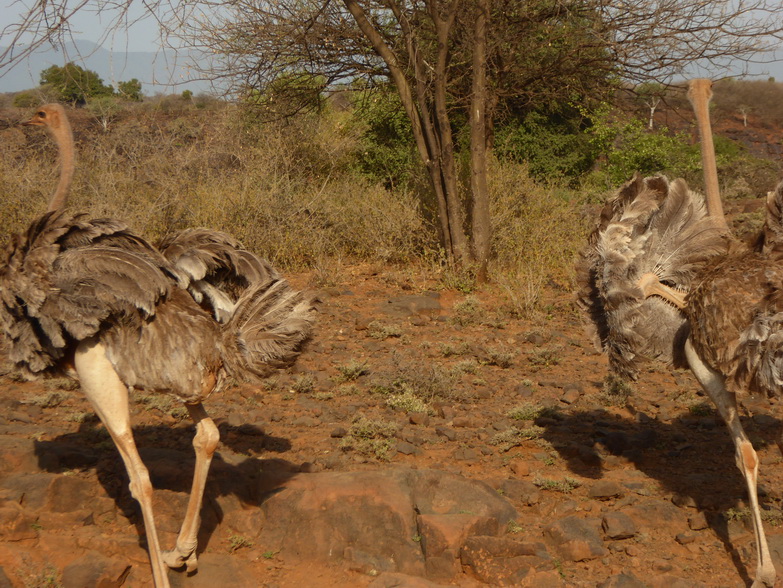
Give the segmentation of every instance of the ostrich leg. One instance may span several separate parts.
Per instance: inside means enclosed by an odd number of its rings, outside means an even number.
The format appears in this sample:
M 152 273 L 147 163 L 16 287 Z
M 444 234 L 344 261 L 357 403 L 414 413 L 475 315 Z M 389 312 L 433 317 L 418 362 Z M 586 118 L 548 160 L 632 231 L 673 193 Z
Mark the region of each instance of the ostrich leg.
M 93 339 L 80 343 L 75 353 L 75 365 L 82 389 L 111 436 L 123 460 L 130 479 L 130 490 L 132 495 L 139 503 L 142 511 L 155 588 L 169 588 L 167 569 L 162 560 L 152 507 L 152 487 L 147 469 L 140 458 L 132 434 L 128 402 L 128 391 L 106 356 L 105 347 Z
M 759 588 L 763 586 L 772 587 L 775 582 L 776 572 L 772 562 L 761 519 L 757 493 L 758 461 L 756 453 L 746 435 L 739 419 L 735 395 L 725 388 L 723 376 L 711 369 L 701 361 L 688 338 L 685 345 L 686 358 L 692 371 L 717 408 L 728 428 L 736 450 L 736 464 L 744 476 L 751 506 L 757 553 L 757 571 L 752 587 Z
M 197 537 L 200 524 L 200 513 L 206 481 L 212 458 L 219 442 L 219 431 L 212 420 L 208 416 L 201 403 L 186 406 L 192 419 L 196 425 L 196 433 L 193 440 L 193 445 L 196 455 L 196 460 L 193 481 L 185 518 L 173 550 L 163 553 L 163 560 L 170 568 L 178 568 L 185 564 L 188 572 L 194 571 L 197 567 Z

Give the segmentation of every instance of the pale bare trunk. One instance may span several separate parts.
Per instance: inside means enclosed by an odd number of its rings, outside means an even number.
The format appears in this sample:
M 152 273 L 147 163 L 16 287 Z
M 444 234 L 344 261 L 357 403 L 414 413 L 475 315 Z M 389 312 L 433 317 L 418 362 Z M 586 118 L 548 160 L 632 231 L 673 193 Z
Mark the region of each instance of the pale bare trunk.
M 487 281 L 487 267 L 490 251 L 490 230 L 489 192 L 487 176 L 487 131 L 486 122 L 487 98 L 486 65 L 487 24 L 490 0 L 478 0 L 478 12 L 475 24 L 475 37 L 474 41 L 472 99 L 470 114 L 471 150 L 470 154 L 472 211 L 471 218 L 473 257 L 478 266 L 477 278 L 481 281 Z

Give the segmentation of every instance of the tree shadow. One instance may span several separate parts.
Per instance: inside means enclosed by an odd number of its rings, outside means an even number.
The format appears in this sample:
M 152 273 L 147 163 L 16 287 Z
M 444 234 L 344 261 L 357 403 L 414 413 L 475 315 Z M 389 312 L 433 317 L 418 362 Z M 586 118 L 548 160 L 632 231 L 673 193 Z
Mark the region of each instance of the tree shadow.
M 99 483 L 121 512 L 136 528 L 140 546 L 147 550 L 145 531 L 140 507 L 130 493 L 128 475 L 117 450 L 105 429 L 95 425 L 99 422 L 96 418 L 81 424 L 77 432 L 64 434 L 47 441 L 35 441 L 34 450 L 40 469 L 53 473 L 61 473 L 65 471 L 94 469 Z M 217 497 L 232 495 L 244 505 L 259 506 L 269 497 L 282 490 L 286 481 L 299 472 L 299 466 L 281 458 L 258 458 L 249 456 L 240 461 L 223 459 L 220 445 L 213 458 L 204 494 L 198 540 L 198 554 L 206 549 L 215 530 L 225 517 Z M 195 465 L 195 457 L 192 445 L 195 428 L 190 422 L 172 427 L 163 425 L 133 427 L 134 437 L 141 456 L 148 469 L 154 489 L 189 494 Z M 245 456 L 250 452 L 283 454 L 292 448 L 288 439 L 267 435 L 260 429 L 251 425 L 232 427 L 222 422 L 219 427 L 222 446 Z
M 693 505 L 705 513 L 708 524 L 722 543 L 744 581 L 752 582 L 738 549 L 731 543 L 728 522 L 723 514 L 735 505 L 737 500 L 747 496 L 744 478 L 735 465 L 734 448 L 728 430 L 718 416 L 681 416 L 668 422 L 660 422 L 637 412 L 634 418 L 625 418 L 600 409 L 562 414 L 559 418 L 538 418 L 535 423 L 544 428 L 543 437 L 552 444 L 571 472 L 587 478 L 600 479 L 607 468 L 631 465 L 659 483 L 664 494 L 670 494 L 673 503 Z M 762 427 L 750 418 L 742 418 L 743 426 L 756 447 L 778 444 L 781 421 L 767 416 Z M 775 490 L 768 493 L 760 486 L 760 500 L 762 511 L 780 503 L 780 494 Z M 761 466 L 760 473 L 763 478 L 765 468 L 775 466 Z

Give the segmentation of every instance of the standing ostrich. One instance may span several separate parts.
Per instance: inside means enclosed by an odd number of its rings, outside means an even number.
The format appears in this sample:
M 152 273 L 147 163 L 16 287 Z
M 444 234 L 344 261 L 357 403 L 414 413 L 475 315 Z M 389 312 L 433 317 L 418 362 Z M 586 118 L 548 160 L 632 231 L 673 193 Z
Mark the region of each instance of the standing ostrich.
M 635 376 L 635 361 L 639 356 L 652 355 L 646 347 L 645 332 L 652 329 L 670 353 L 669 357 L 678 366 L 684 360 L 704 389 L 728 427 L 735 449 L 736 462 L 745 480 L 751 507 L 757 554 L 757 567 L 753 587 L 773 586 L 776 577 L 762 523 L 757 494 L 758 458 L 739 420 L 736 395 L 740 391 L 762 392 L 779 396 L 783 380 L 783 182 L 768 197 L 766 223 L 754 245 L 749 247 L 734 240 L 729 234 L 721 206 L 707 108 L 711 93 L 709 80 L 693 80 L 688 93 L 696 113 L 702 139 L 702 156 L 707 189 L 706 211 L 701 196 L 688 192 L 687 206 L 695 212 L 685 224 L 677 215 L 666 216 L 666 209 L 682 210 L 681 193 L 688 190 L 680 179 L 672 183 L 673 190 L 659 192 L 660 196 L 649 198 L 650 189 L 639 189 L 623 197 L 626 187 L 605 207 L 601 222 L 594 233 L 579 268 L 581 288 L 578 302 L 591 314 L 599 341 L 609 353 L 611 367 L 626 376 Z M 655 184 L 661 178 L 647 179 L 636 184 Z M 650 199 L 660 204 L 650 206 Z
M 223 390 L 228 375 L 241 379 L 263 375 L 266 369 L 294 360 L 300 343 L 309 335 L 314 317 L 314 298 L 294 291 L 266 263 L 241 248 L 229 235 L 204 230 L 186 231 L 164 243 L 162 252 L 129 230 L 123 223 L 110 219 L 90 219 L 84 214 L 71 214 L 64 209 L 73 168 L 73 144 L 65 113 L 58 104 L 43 106 L 27 124 L 45 126 L 57 142 L 61 152 L 61 177 L 47 213 L 33 221 L 25 233 L 13 236 L 0 262 L 0 326 L 10 342 L 9 358 L 21 372 L 32 377 L 61 372 L 75 377 L 118 448 L 130 479 L 130 492 L 141 506 L 155 587 L 168 588 L 167 567 L 197 569 L 197 535 L 203 494 L 210 463 L 219 441 L 218 429 L 201 404 L 213 392 Z M 173 551 L 161 552 L 152 509 L 152 486 L 133 439 L 129 410 L 129 388 L 173 394 L 184 403 L 197 428 L 193 443 L 196 455 L 194 477 L 185 517 Z

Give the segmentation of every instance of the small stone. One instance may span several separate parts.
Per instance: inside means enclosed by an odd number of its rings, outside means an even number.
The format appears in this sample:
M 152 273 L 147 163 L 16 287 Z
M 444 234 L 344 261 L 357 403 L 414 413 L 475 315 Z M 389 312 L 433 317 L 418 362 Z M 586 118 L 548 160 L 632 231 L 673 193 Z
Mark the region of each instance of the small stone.
M 323 467 L 321 465 L 309 462 L 305 462 L 300 465 L 299 471 L 303 473 L 316 473 L 322 471 Z
M 455 441 L 458 436 L 457 432 L 449 427 L 440 426 L 435 429 L 437 435 L 442 436 L 451 441 Z
M 499 488 L 505 497 L 512 501 L 521 503 L 527 506 L 531 506 L 540 502 L 540 489 L 531 482 L 524 480 L 511 479 L 513 480 L 506 480 L 501 483 Z
M 568 404 L 572 404 L 577 401 L 578 401 L 582 394 L 579 390 L 573 388 L 566 390 L 560 399 L 562 403 Z
M 604 515 L 602 522 L 602 528 L 604 532 L 609 538 L 617 540 L 630 538 L 637 534 L 637 527 L 633 520 L 627 514 L 620 512 L 612 512 Z
M 428 426 L 430 421 L 429 415 L 425 412 L 413 412 L 408 414 L 410 424 Z
M 583 561 L 603 557 L 607 552 L 596 530 L 584 520 L 575 516 L 568 516 L 550 525 L 544 529 L 544 534 L 556 547 L 561 556 L 568 561 Z
M 452 426 L 459 428 L 463 428 L 472 426 L 472 418 L 465 416 L 461 416 L 459 417 L 455 417 L 452 421 Z
M 687 545 L 694 542 L 696 539 L 696 535 L 692 533 L 689 533 L 680 533 L 675 536 L 675 540 L 682 545 Z
M 414 455 L 420 453 L 420 450 L 416 446 L 411 443 L 405 441 L 401 441 L 397 443 L 396 448 L 398 452 L 404 455 Z
M 626 572 L 609 577 L 597 585 L 597 588 L 646 588 L 646 585 L 632 574 Z
M 337 427 L 335 427 L 330 433 L 331 438 L 342 438 L 346 436 L 347 435 L 347 431 L 344 427 L 340 426 Z
M 455 416 L 455 411 L 453 407 L 446 405 L 441 405 L 437 407 L 438 415 L 442 418 L 448 421 L 452 420 Z
M 600 480 L 593 485 L 588 492 L 588 497 L 603 500 L 611 498 L 618 497 L 623 494 L 623 490 L 621 486 L 612 480 Z
M 688 524 L 690 529 L 696 531 L 705 529 L 709 527 L 709 523 L 704 513 L 700 511 L 701 512 L 696 513 L 688 518 Z

